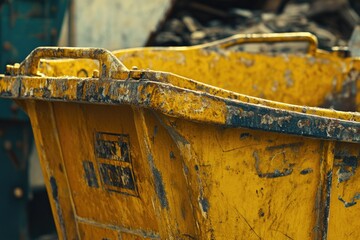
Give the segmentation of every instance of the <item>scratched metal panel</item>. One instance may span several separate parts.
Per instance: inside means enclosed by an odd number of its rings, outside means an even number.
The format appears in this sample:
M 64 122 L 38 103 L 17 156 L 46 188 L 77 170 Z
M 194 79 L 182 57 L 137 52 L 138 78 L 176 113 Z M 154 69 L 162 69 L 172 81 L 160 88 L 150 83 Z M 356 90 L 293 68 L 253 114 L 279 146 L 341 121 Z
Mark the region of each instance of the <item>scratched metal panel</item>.
M 232 50 L 221 46 L 236 41 L 240 42 L 247 36 L 241 35 L 218 42 L 186 48 L 156 48 L 126 49 L 113 52 L 125 66 L 130 69 L 135 66 L 139 69 L 149 69 L 174 73 L 203 83 L 208 84 L 238 93 L 261 98 L 253 102 L 258 103 L 264 99 L 299 105 L 323 107 L 346 111 L 355 111 L 359 108 L 360 96 L 356 90 L 360 84 L 359 80 L 359 60 L 348 58 L 344 59 L 329 53 L 320 52 L 304 54 L 257 54 Z M 49 76 L 54 76 L 62 74 L 69 74 L 81 77 L 85 72 L 89 76 L 97 68 L 92 61 L 81 60 L 72 61 L 61 61 L 45 62 L 40 71 Z M 191 85 L 183 82 L 173 81 L 172 84 L 190 89 Z M 308 35 L 308 41 L 314 37 Z M 223 92 L 213 92 L 219 95 Z M 246 100 L 246 96 L 241 99 Z
M 322 164 L 327 147 L 322 141 L 290 136 L 243 129 L 225 129 L 193 123 L 177 119 L 168 120 L 164 117 L 164 121 L 181 151 L 184 161 L 184 172 L 186 172 L 192 194 L 193 205 L 197 213 L 197 220 L 200 224 L 201 239 L 232 239 L 236 236 L 242 236 L 242 239 L 318 239 L 322 234 L 323 212 L 318 204 L 324 203 L 321 199 L 323 186 L 322 173 Z M 298 230 L 301 222 L 301 231 Z
M 326 215 L 321 206 L 325 203 L 323 190 L 326 186 L 322 166 L 329 150 L 326 143 L 321 140 L 243 129 L 225 129 L 212 125 L 193 123 L 184 120 L 168 118 L 150 111 L 133 110 L 128 106 L 83 105 L 64 103 L 53 103 L 53 113 L 56 120 L 56 128 L 62 150 L 61 158 L 54 158 L 55 163 L 51 169 L 62 172 L 66 171 L 69 185 L 60 179 L 51 178 L 53 201 L 58 202 L 63 195 L 58 195 L 58 189 L 69 188 L 74 205 L 74 214 L 80 233 L 96 232 L 97 236 L 104 237 L 121 232 L 121 236 L 157 238 L 160 230 L 162 236 L 178 236 L 176 230 L 180 223 L 169 225 L 167 221 L 195 218 L 197 224 L 184 221 L 185 230 L 198 225 L 199 229 L 192 233 L 186 230 L 180 231 L 181 236 L 194 237 L 201 239 L 222 239 L 240 235 L 250 239 L 268 238 L 275 239 L 287 238 L 300 239 L 314 238 L 323 235 L 322 225 Z M 99 167 L 102 161 L 114 166 L 128 166 L 131 162 L 139 196 L 134 196 L 122 190 L 131 176 L 120 171 L 115 174 L 111 169 L 105 177 Z M 44 116 L 46 104 L 40 104 L 35 113 Z M 156 216 L 149 218 L 142 206 L 147 206 L 147 211 L 156 211 Z M 185 176 L 187 190 L 182 189 L 179 184 Z M 154 202 L 158 202 L 158 206 L 146 202 L 148 197 Z M 299 221 L 303 223 L 301 231 L 297 231 Z M 178 203 L 177 194 L 186 200 Z M 59 205 L 58 211 L 71 206 Z M 111 187 L 119 187 L 115 191 L 107 186 L 112 181 Z M 155 231 L 148 229 L 154 223 Z M 143 200 L 137 203 L 132 201 L 139 198 Z M 183 208 L 189 203 L 191 208 Z M 165 232 L 168 228 L 175 232 Z M 69 152 L 65 149 L 77 149 Z M 61 221 L 70 221 L 67 217 Z M 167 213 L 163 219 L 162 212 Z M 111 118 L 107 115 L 111 111 Z M 108 177 L 110 181 L 103 181 Z
M 328 239 L 360 239 L 360 223 L 358 220 L 358 215 L 360 208 L 359 200 L 360 198 L 360 187 L 359 183 L 360 179 L 360 175 L 358 171 L 360 155 L 359 145 L 340 143 L 335 145 L 334 160 L 334 169 L 332 173 L 331 189 L 329 195 L 330 199 L 329 208 L 330 211 Z
M 122 107 L 112 111 L 114 118 L 101 121 L 94 114 L 99 114 L 105 110 L 98 106 L 90 106 L 83 108 L 85 112 L 78 105 L 60 104 L 54 104 L 55 119 L 63 119 L 57 121 L 57 130 L 62 133 L 59 137 L 61 145 L 65 149 L 74 148 L 79 150 L 76 154 L 71 151 L 63 151 L 64 165 L 68 172 L 69 186 L 75 206 L 75 213 L 78 218 L 86 222 L 91 220 L 99 223 L 126 228 L 139 229 L 149 232 L 158 232 L 156 219 L 152 208 L 147 207 L 151 205 L 151 192 L 145 194 L 152 189 L 147 177 L 147 169 L 141 156 L 133 149 L 138 149 L 138 142 L 130 108 Z M 72 112 L 72 118 L 67 113 L 70 108 Z M 133 210 L 124 206 L 134 206 Z
M 223 239 L 243 238 L 250 239 L 324 239 L 328 236 L 337 236 L 328 229 L 335 221 L 338 212 L 339 219 L 347 219 L 348 214 L 340 213 L 339 206 L 349 209 L 356 206 L 358 195 L 355 187 L 347 191 L 341 189 L 356 178 L 357 152 L 356 144 L 360 142 L 359 113 L 342 112 L 273 102 L 242 95 L 169 73 L 134 69 L 130 71 L 109 52 L 102 49 L 62 49 L 44 48 L 36 50 L 19 68 L 13 66 L 9 74 L 0 78 L 0 93 L 5 97 L 21 98 L 32 119 L 38 148 L 42 153 L 41 157 L 59 232 L 63 236 L 75 236 L 78 230 L 86 224 L 104 234 L 117 234 L 166 239 L 173 238 Z M 46 56 L 82 58 L 92 58 L 99 61 L 101 68 L 95 71 L 92 78 L 49 77 L 45 76 L 32 77 L 37 72 L 39 59 Z M 332 59 L 336 69 L 343 64 L 344 72 L 333 71 L 344 76 L 338 84 L 357 80 L 357 75 L 348 67 L 359 68 L 359 62 L 355 59 L 341 60 L 331 55 L 317 53 L 320 60 Z M 200 53 L 208 57 L 219 52 L 210 47 L 205 51 L 193 48 L 189 53 L 195 60 Z M 307 55 L 296 59 L 296 64 L 303 66 L 312 65 L 312 58 Z M 340 193 L 334 190 L 335 172 L 338 176 Z M 321 69 L 326 70 L 326 63 L 318 65 L 309 72 Z M 283 88 L 292 78 L 285 73 Z M 268 66 L 273 58 L 284 56 L 266 56 Z M 222 79 L 214 78 L 211 84 L 216 85 Z M 257 62 L 264 56 L 253 55 Z M 329 85 L 329 77 L 321 79 Z M 357 226 L 349 224 L 350 232 Z

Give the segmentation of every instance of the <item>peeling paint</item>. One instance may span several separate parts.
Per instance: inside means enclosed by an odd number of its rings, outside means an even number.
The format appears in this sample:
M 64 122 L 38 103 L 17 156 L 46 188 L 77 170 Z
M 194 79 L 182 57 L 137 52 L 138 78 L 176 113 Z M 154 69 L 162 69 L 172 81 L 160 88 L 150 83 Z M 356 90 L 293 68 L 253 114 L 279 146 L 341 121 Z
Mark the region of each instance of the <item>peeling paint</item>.
M 258 212 L 258 216 L 261 218 L 265 216 L 265 215 L 264 211 L 261 207 Z
M 293 164 L 289 164 L 288 167 L 286 167 L 280 170 L 278 169 L 276 169 L 272 172 L 262 172 L 262 170 L 260 168 L 260 159 L 258 151 L 254 151 L 253 154 L 253 156 L 255 160 L 255 167 L 257 174 L 260 178 L 273 178 L 284 177 L 289 175 L 292 174 L 293 170 Z
M 249 133 L 241 133 L 240 135 L 240 139 L 245 139 L 251 137 L 251 134 Z
M 151 108 L 170 116 L 183 118 L 201 122 L 220 124 L 230 127 L 241 127 L 314 137 L 352 142 L 360 142 L 360 123 L 355 121 L 348 121 L 320 116 L 324 113 L 319 109 L 307 108 L 318 115 L 312 115 L 269 107 L 259 104 L 254 104 L 221 97 L 206 93 L 178 87 L 157 81 L 155 72 L 143 75 L 151 79 L 132 80 L 120 81 L 116 79 L 96 79 L 90 78 L 86 79 L 66 78 L 39 78 L 35 81 L 28 77 L 21 79 L 21 98 L 36 99 L 45 99 L 51 101 L 83 102 L 101 104 L 130 104 L 140 107 Z M 68 85 L 65 92 L 56 88 L 60 81 L 62 85 Z M 167 74 L 161 78 L 176 77 L 173 75 Z M 353 113 L 354 117 L 360 118 L 359 114 Z M 43 84 L 41 89 L 39 83 Z M 187 102 L 192 104 L 181 104 Z
M 351 201 L 348 202 L 344 200 L 341 196 L 338 196 L 338 200 L 342 202 L 343 203 L 345 208 L 351 207 L 357 204 L 357 201 L 354 200 L 360 200 L 360 193 L 356 193 L 353 197 Z
M 201 206 L 202 211 L 207 213 L 209 209 L 210 206 L 208 200 L 205 198 L 200 198 L 199 202 Z
M 357 82 L 360 77 L 360 72 L 354 69 L 351 69 L 345 79 L 342 83 L 342 87 L 340 91 L 335 91 L 331 92 L 327 95 L 323 104 L 322 107 L 345 111 L 357 111 L 357 104 L 356 100 L 357 94 Z
M 162 207 L 168 209 L 168 200 L 167 200 L 165 188 L 160 171 L 155 167 L 154 161 L 152 156 L 150 155 L 148 155 L 148 160 L 149 164 L 150 164 L 154 179 L 155 189 L 159 200 Z
M 251 104 L 243 105 L 237 107 L 233 104 L 228 103 L 227 107 L 228 111 L 227 122 L 227 126 L 238 127 L 243 127 L 255 129 L 259 129 L 271 131 L 284 132 L 288 133 L 321 138 L 348 141 L 356 135 L 355 133 L 360 132 L 360 126 L 352 126 L 352 124 L 356 122 L 347 121 L 342 123 L 341 119 L 322 118 L 317 116 L 280 110 L 271 111 L 270 109 L 260 107 L 260 106 Z M 252 117 L 243 117 L 252 112 Z M 360 134 L 355 137 L 360 139 Z
M 291 88 L 289 87 L 293 87 L 294 83 L 294 81 L 292 75 L 292 71 L 288 69 L 287 69 L 284 74 L 284 76 L 286 83 L 286 87 Z
M 332 181 L 332 170 L 331 170 L 326 173 L 325 191 L 325 195 L 324 197 L 325 201 L 326 202 L 320 203 L 324 205 L 324 209 L 322 214 L 324 214 L 323 218 L 322 219 L 323 223 L 323 227 L 321 230 L 323 233 L 322 239 L 325 240 L 327 239 L 328 229 L 329 224 L 330 206 L 331 195 Z
M 99 186 L 97 178 L 94 167 L 93 163 L 90 161 L 83 161 L 83 167 L 85 174 L 85 179 L 88 185 L 88 186 L 96 188 L 100 187 Z
M 313 172 L 313 169 L 309 168 L 307 168 L 300 171 L 301 176 L 302 175 L 306 175 L 309 174 Z
M 358 156 L 349 155 L 347 152 L 336 152 L 335 157 L 335 166 L 336 166 L 340 167 L 336 173 L 338 178 L 338 182 L 341 183 L 347 181 L 353 176 L 355 175 L 357 167 L 358 167 Z
M 60 203 L 59 202 L 58 188 L 56 180 L 52 175 L 49 180 L 52 192 L 52 197 L 54 201 L 58 219 L 58 223 L 59 223 L 62 234 L 62 235 L 64 238 L 66 240 L 66 230 L 63 215 Z
M 199 203 L 200 208 L 203 216 L 205 218 L 207 218 L 208 213 L 210 205 L 209 204 L 208 200 L 205 198 L 201 196 L 198 201 Z
M 254 61 L 253 59 L 249 59 L 242 57 L 240 58 L 240 62 L 244 64 L 246 67 L 250 67 L 254 65 Z

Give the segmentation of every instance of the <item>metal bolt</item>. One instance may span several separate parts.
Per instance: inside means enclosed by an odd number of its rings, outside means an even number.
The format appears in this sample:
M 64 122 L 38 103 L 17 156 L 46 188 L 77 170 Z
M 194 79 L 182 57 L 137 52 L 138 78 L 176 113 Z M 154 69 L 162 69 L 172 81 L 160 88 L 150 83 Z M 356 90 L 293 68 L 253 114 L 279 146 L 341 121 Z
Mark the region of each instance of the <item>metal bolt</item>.
M 98 70 L 94 70 L 93 72 L 93 76 L 91 77 L 95 78 L 99 78 L 99 71 Z

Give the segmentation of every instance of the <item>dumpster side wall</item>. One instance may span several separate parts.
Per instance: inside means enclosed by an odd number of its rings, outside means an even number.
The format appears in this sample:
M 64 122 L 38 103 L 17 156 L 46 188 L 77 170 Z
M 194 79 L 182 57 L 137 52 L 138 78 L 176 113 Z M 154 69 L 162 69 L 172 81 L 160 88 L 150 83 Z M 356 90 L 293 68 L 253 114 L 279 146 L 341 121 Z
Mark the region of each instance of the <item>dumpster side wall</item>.
M 321 206 L 327 204 L 323 192 L 326 188 L 327 178 L 324 167 L 328 150 L 328 145 L 321 141 L 298 137 L 241 129 L 225 129 L 209 125 L 197 124 L 177 119 L 168 120 L 164 117 L 164 121 L 171 129 L 172 135 L 183 155 L 185 166 L 188 170 L 189 187 L 192 191 L 192 203 L 198 214 L 196 215 L 201 231 L 201 239 L 224 239 L 239 236 L 246 239 L 308 239 L 319 238 L 327 233 L 322 224 L 327 221 L 325 209 Z M 301 222 L 301 230 L 298 228 Z
M 59 142 L 59 135 L 54 118 L 52 105 L 48 102 L 38 101 L 17 101 L 23 106 L 30 118 L 37 150 L 42 168 L 43 175 L 51 206 L 59 239 L 77 239 L 78 237 L 73 209 L 73 203 L 71 199 L 68 183 L 66 169 L 63 160 L 63 154 Z
M 114 236 L 120 236 L 124 239 L 131 239 L 135 237 L 142 239 L 167 239 L 173 237 L 196 237 L 198 231 L 189 197 L 188 184 L 184 175 L 182 158 L 177 147 L 166 130 L 151 113 L 145 113 L 138 109 L 133 109 L 127 105 L 114 106 L 68 103 L 59 102 L 55 103 L 49 103 L 41 101 L 31 101 L 26 103 L 26 108 L 32 120 L 36 140 L 55 219 L 60 236 L 71 238 L 92 239 L 96 236 L 100 238 L 110 238 Z
M 360 198 L 359 174 L 358 170 L 360 154 L 358 145 L 346 143 L 337 143 L 334 150 L 334 167 L 331 190 L 329 214 L 328 239 L 360 239 L 360 234 L 359 230 L 360 226 L 360 222 L 358 220 L 358 213 L 360 208 L 360 204 L 357 204 Z
M 120 236 L 125 239 L 134 237 L 154 239 L 176 237 L 189 237 L 203 239 L 221 239 L 242 236 L 248 239 L 270 238 L 274 239 L 285 238 L 302 239 L 328 237 L 332 240 L 344 235 L 349 239 L 356 235 L 357 225 L 352 223 L 356 217 L 358 195 L 356 171 L 359 153 L 356 144 L 344 143 L 334 145 L 331 141 L 239 128 L 226 128 L 205 123 L 201 124 L 178 118 L 172 118 L 156 112 L 126 105 L 111 106 L 34 100 L 20 101 L 30 116 L 58 232 L 60 237 L 90 239 L 94 236 L 105 237 Z M 338 219 L 347 223 L 346 227 L 335 228 Z
M 64 165 L 67 170 L 70 191 L 74 204 L 74 212 L 76 221 L 96 227 L 106 226 L 106 228 L 126 229 L 131 232 L 141 233 L 145 236 L 158 237 L 159 228 L 153 205 L 156 204 L 152 198 L 155 194 L 151 176 L 146 160 L 142 157 L 134 123 L 133 115 L 129 106 L 121 106 L 113 107 L 94 105 L 83 105 L 64 103 L 53 103 L 54 113 L 59 134 L 60 143 L 63 149 Z M 104 237 L 98 232 L 97 237 Z

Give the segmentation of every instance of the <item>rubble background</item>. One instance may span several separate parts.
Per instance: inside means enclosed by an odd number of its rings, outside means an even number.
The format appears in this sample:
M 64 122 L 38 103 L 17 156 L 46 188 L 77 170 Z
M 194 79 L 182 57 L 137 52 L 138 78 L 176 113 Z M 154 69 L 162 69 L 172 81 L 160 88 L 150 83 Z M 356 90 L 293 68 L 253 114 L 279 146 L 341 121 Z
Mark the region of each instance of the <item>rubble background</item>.
M 223 0 L 178 0 L 173 2 L 173 5 L 165 19 L 158 27 L 157 31 L 151 34 L 146 46 L 186 46 L 199 44 L 225 38 L 238 33 L 261 33 L 284 32 L 310 32 L 317 36 L 319 43 L 319 48 L 326 50 L 330 50 L 335 46 L 346 46 L 354 29 L 360 22 L 360 0 L 354 0 L 270 0 L 266 1 L 262 0 L 245 1 Z

